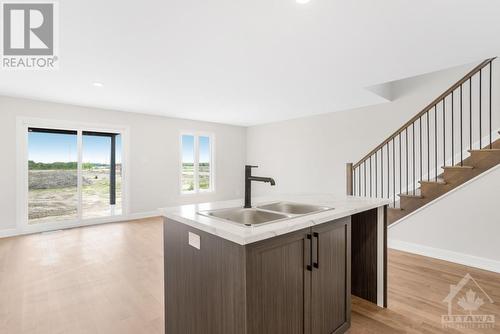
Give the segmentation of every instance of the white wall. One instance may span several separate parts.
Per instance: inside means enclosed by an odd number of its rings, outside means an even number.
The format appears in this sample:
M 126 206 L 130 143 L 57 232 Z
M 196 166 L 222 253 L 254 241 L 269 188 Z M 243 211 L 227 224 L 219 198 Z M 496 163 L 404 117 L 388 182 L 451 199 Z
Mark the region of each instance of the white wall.
M 250 127 L 247 132 L 247 159 L 249 163 L 261 166 L 254 174 L 274 177 L 277 183 L 274 188 L 266 184 L 258 184 L 254 186 L 256 194 L 264 194 L 272 192 L 289 193 L 332 192 L 338 194 L 345 194 L 346 175 L 345 168 L 347 162 L 357 162 L 367 153 L 375 147 L 473 68 L 477 64 L 473 64 L 391 83 L 391 93 L 395 101 L 378 105 L 317 116 L 258 126 Z M 495 94 L 494 99 L 494 108 L 493 129 L 500 128 L 500 94 Z M 494 77 L 493 88 L 500 85 L 500 67 L 497 62 L 494 67 Z M 438 174 L 441 173 L 442 152 L 438 152 Z M 438 116 L 438 135 L 442 128 L 442 117 Z M 483 120 L 483 136 L 487 131 L 487 122 Z M 455 134 L 455 149 L 458 145 L 459 135 Z M 467 128 L 468 116 L 464 116 L 464 128 Z M 450 133 L 447 133 L 447 144 L 451 145 Z M 459 124 L 458 112 L 456 111 L 455 124 Z M 452 109 L 449 105 L 451 100 L 447 100 L 447 110 Z M 435 126 L 431 118 L 431 130 Z M 448 111 L 447 118 L 452 117 Z M 483 81 L 488 79 L 483 75 Z M 415 130 L 418 136 L 418 126 Z M 457 103 L 457 94 L 454 101 Z M 478 132 L 475 126 L 474 131 Z
M 389 246 L 393 248 L 460 263 L 493 271 L 500 272 L 500 245 L 499 241 L 500 229 L 500 209 L 498 195 L 500 187 L 500 166 L 488 173 L 481 176 L 453 192 L 449 192 L 446 196 L 402 220 L 398 223 L 390 227 L 388 234 Z
M 30 117 L 105 125 L 124 125 L 130 128 L 129 170 L 130 174 L 130 214 L 147 213 L 162 207 L 186 203 L 230 199 L 242 197 L 244 168 L 246 153 L 246 129 L 242 127 L 230 126 L 204 122 L 200 122 L 81 107 L 14 98 L 0 97 L 0 150 L 2 157 L 0 176 L 0 210 L 2 214 L 0 220 L 0 235 L 2 230 L 10 230 L 16 227 L 16 156 L 16 117 Z M 210 132 L 214 134 L 216 139 L 215 155 L 216 177 L 216 192 L 212 194 L 182 196 L 179 192 L 179 134 L 181 130 L 189 130 Z

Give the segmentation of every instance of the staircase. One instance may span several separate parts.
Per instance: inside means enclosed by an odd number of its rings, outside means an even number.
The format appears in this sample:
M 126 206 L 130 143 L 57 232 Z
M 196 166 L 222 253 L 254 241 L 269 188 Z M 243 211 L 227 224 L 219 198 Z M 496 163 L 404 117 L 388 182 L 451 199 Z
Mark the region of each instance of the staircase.
M 442 94 L 358 162 L 347 164 L 347 195 L 383 198 L 391 199 L 391 204 L 388 209 L 388 225 L 395 222 L 477 176 L 500 164 L 500 131 L 493 131 L 493 125 L 499 126 L 500 116 L 493 103 L 493 66 L 495 58 L 485 60 Z

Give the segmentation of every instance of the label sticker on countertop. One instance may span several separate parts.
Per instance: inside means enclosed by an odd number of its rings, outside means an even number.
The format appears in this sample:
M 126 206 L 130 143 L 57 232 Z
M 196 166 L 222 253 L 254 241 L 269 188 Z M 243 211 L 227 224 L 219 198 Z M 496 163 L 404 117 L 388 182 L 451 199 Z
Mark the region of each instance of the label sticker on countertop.
M 189 245 L 199 250 L 200 250 L 201 246 L 200 236 L 196 234 L 189 232 L 188 234 L 189 238 L 188 236 L 189 241 Z

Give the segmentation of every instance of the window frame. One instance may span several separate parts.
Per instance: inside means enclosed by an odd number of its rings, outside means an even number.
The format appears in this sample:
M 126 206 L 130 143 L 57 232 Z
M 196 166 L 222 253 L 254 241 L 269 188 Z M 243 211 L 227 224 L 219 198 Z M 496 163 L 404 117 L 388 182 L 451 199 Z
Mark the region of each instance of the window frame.
M 180 131 L 179 138 L 179 186 L 178 188 L 181 195 L 185 196 L 189 196 L 215 193 L 215 136 L 213 133 L 198 131 Z M 194 137 L 194 164 L 193 168 L 194 190 L 192 191 L 183 191 L 182 188 L 183 155 L 183 136 L 190 136 Z M 210 183 L 208 189 L 200 189 L 199 186 L 199 141 L 200 137 L 208 137 L 210 145 L 210 160 L 209 158 L 210 170 L 209 177 Z

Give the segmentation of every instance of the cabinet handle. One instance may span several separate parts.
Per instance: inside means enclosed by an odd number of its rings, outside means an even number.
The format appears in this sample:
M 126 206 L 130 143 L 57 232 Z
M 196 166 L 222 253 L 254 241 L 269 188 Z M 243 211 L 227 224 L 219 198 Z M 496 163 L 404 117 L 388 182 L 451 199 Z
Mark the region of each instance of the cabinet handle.
M 313 235 L 316 239 L 316 260 L 313 264 L 314 269 L 315 268 L 319 268 L 319 237 L 319 233 L 315 232 L 314 231 Z
M 311 234 L 307 234 L 306 237 L 309 241 L 309 253 L 310 251 L 309 258 L 309 263 L 306 267 L 306 268 L 308 271 L 312 271 L 313 268 L 312 263 L 312 258 L 313 252 L 312 247 L 313 249 L 312 242 L 312 238 Z

